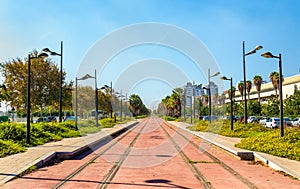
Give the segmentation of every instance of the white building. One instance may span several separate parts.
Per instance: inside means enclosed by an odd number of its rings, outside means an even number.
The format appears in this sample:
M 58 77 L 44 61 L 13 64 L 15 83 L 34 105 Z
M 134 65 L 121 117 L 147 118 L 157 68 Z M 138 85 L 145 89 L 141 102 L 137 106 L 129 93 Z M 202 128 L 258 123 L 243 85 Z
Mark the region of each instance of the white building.
M 283 94 L 283 99 L 285 99 L 290 96 L 294 94 L 294 91 L 296 87 L 299 91 L 300 89 L 300 74 L 286 78 L 284 78 L 283 86 L 282 90 Z M 268 97 L 272 95 L 275 95 L 275 91 L 271 82 L 269 82 L 261 85 L 261 89 L 260 96 L 262 101 Z M 253 85 L 250 92 L 250 99 L 258 99 L 258 94 L 255 85 Z M 237 89 L 235 92 L 235 101 L 237 102 L 242 101 L 242 97 L 239 91 Z M 229 104 L 230 100 L 228 99 L 228 95 L 226 95 L 227 98 L 225 102 L 227 103 L 228 102 Z M 278 96 L 279 94 L 279 89 L 277 92 Z M 247 96 L 247 101 L 248 99 L 248 93 Z

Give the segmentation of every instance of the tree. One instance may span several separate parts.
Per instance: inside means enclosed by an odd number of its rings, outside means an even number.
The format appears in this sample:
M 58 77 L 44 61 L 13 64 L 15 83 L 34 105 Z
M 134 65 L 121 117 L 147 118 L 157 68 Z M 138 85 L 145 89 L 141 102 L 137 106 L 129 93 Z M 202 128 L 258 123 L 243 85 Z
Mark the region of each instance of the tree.
M 5 85 L 0 85 L 0 102 L 4 101 L 8 101 L 10 97 L 10 95 L 8 93 Z
M 132 94 L 129 98 L 130 110 L 133 115 L 133 116 L 146 115 L 150 113 L 150 112 L 143 103 L 140 97 L 136 94 Z
M 243 100 L 244 94 L 244 83 L 243 82 L 239 82 L 238 85 L 238 89 L 242 97 L 242 101 Z
M 35 58 L 31 60 L 31 90 L 31 112 L 38 110 L 42 112 L 47 106 L 52 106 L 56 109 L 58 109 L 59 103 L 59 84 L 60 72 L 58 66 L 51 61 L 51 59 L 41 59 Z M 17 111 L 24 112 L 26 111 L 27 93 L 28 59 L 23 60 L 19 58 L 16 58 L 3 63 L 1 63 L 2 74 L 4 78 L 4 84 L 7 88 L 7 91 L 10 96 L 9 102 L 11 106 L 15 107 Z M 68 96 L 71 91 L 70 88 L 71 85 L 64 82 L 63 85 L 63 94 Z M 31 55 L 31 57 L 35 57 L 39 54 L 35 50 Z M 63 71 L 63 81 L 64 81 L 66 73 Z
M 280 74 L 278 72 L 274 71 L 270 73 L 269 77 L 272 83 L 273 87 L 275 91 L 275 95 L 278 96 L 277 90 L 279 89 L 279 80 Z M 284 79 L 282 76 L 282 81 L 283 83 Z
M 300 91 L 297 89 L 295 89 L 294 94 L 290 96 L 284 100 L 284 112 L 286 116 L 292 116 L 296 117 L 296 116 L 300 115 Z
M 250 101 L 250 93 L 252 86 L 252 82 L 249 80 L 247 80 L 246 83 L 246 90 L 248 94 L 248 98 Z
M 257 101 L 251 100 L 250 99 L 248 108 L 249 114 L 250 115 L 260 115 L 262 110 L 262 108 L 259 102 Z
M 253 79 L 253 82 L 256 88 L 258 95 L 258 101 L 260 104 L 260 96 L 262 81 L 262 77 L 259 75 L 255 75 Z

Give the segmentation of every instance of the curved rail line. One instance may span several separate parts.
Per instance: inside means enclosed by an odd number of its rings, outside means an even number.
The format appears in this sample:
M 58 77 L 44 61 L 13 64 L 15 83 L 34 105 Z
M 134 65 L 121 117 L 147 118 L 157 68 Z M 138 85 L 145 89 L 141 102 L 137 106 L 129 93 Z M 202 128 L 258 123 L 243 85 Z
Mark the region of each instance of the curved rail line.
M 106 148 L 99 153 L 81 166 L 66 177 L 65 178 L 65 179 L 58 183 L 54 186 L 51 188 L 56 189 L 60 188 L 63 186 L 74 177 L 77 175 L 89 166 L 93 162 L 98 158 L 100 157 L 109 150 L 117 144 L 122 140 L 137 127 L 137 125 L 126 131 L 126 133 L 116 140 Z M 105 188 L 107 185 L 109 181 L 111 181 L 114 176 L 118 170 L 121 165 L 124 161 L 128 155 L 132 146 L 133 146 L 136 140 L 148 122 L 148 120 L 146 120 L 146 121 L 138 133 L 122 155 L 121 156 L 121 157 L 115 165 L 114 165 L 105 178 L 98 187 L 99 188 Z
M 175 127 L 175 126 L 164 121 L 163 124 L 165 125 L 177 133 L 190 143 L 198 150 L 200 149 L 202 153 L 203 153 L 219 164 L 226 170 L 239 180 L 248 186 L 249 188 L 258 189 L 258 187 L 253 183 L 233 169 L 225 163 L 213 155 L 211 154 L 189 139 L 177 130 L 173 128 Z M 205 178 L 201 173 L 197 167 L 192 164 L 188 163 L 191 165 L 193 171 L 194 169 L 196 174 L 195 176 L 198 178 L 203 176 L 200 180 L 204 185 L 207 188 L 212 188 L 212 187 L 208 181 Z M 182 149 L 178 149 L 181 155 L 188 161 L 186 162 L 190 162 L 190 159 L 180 150 Z M 179 147 L 173 139 L 171 137 L 172 142 L 174 142 L 177 147 L 175 148 Z M 187 132 L 181 129 L 181 128 L 177 127 L 178 128 L 182 131 Z M 166 133 L 166 130 L 162 127 L 165 131 Z

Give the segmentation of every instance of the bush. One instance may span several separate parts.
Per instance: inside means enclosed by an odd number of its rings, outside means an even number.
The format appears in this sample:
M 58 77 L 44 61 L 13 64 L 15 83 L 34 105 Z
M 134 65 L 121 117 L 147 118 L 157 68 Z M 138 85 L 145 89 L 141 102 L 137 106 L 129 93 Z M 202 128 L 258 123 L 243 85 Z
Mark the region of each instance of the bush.
M 22 152 L 26 151 L 26 148 L 20 144 L 18 143 L 16 143 L 10 140 L 5 141 L 1 139 L 0 140 L 0 157 L 5 157 L 5 156 L 13 154 Z
M 276 156 L 283 157 L 284 157 L 295 160 L 300 161 L 300 134 L 299 130 L 295 129 L 286 129 L 285 132 L 285 136 L 281 138 L 279 137 L 279 133 L 278 129 L 270 131 L 254 136 L 251 136 L 247 138 L 242 139 L 240 143 L 236 144 L 236 148 L 237 147 L 250 150 L 263 152 L 271 154 Z
M 207 132 L 211 132 L 225 136 L 234 137 L 238 137 L 243 138 L 240 143 L 236 144 L 235 146 L 240 148 L 267 153 L 280 157 L 284 157 L 295 160 L 300 161 L 300 131 L 295 128 L 289 129 L 291 128 L 285 129 L 285 133 L 284 137 L 280 138 L 279 133 L 280 135 L 279 129 L 270 129 L 258 124 L 249 123 L 245 125 L 244 123 L 239 122 L 235 122 L 234 126 L 234 130 L 230 130 L 230 121 L 227 120 L 223 121 L 214 121 L 210 124 L 206 121 L 200 121 L 195 125 L 188 128 L 195 131 Z
M 142 119 L 148 117 L 148 115 L 138 115 L 140 116 L 135 116 L 136 119 Z

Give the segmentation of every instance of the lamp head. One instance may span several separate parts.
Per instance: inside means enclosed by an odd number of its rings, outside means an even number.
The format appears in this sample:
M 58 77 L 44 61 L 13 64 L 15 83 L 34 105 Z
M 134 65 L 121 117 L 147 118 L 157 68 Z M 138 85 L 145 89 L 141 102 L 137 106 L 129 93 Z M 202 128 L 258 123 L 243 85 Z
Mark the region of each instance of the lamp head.
M 257 46 L 256 45 L 255 50 L 261 50 L 263 48 L 260 44 L 259 46 Z
M 231 80 L 227 78 L 228 77 L 223 76 L 219 78 L 222 80 Z
M 81 78 L 77 79 L 80 80 L 85 80 L 90 78 L 94 78 L 94 77 L 88 74 L 87 74 Z
M 40 53 L 38 56 L 38 58 L 47 58 L 48 56 L 48 54 L 46 53 Z
M 210 79 L 212 77 L 214 77 L 220 74 L 220 72 L 217 72 L 211 76 L 210 75 Z
M 45 48 L 41 50 L 44 52 L 51 52 L 49 48 Z
M 266 58 L 274 58 L 274 55 L 270 52 L 266 52 L 264 53 L 263 53 L 260 55 Z

